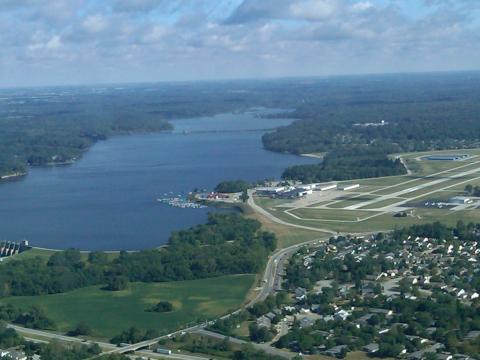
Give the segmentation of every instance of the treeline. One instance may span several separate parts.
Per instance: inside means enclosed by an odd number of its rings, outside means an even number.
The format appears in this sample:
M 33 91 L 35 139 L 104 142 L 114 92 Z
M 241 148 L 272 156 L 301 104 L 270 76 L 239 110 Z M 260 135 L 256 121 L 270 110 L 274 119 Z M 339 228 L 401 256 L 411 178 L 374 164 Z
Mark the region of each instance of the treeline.
M 46 329 L 53 330 L 56 328 L 56 324 L 46 316 L 42 309 L 37 307 L 33 307 L 27 310 L 23 310 L 10 304 L 5 305 L 0 305 L 0 320 L 8 322 L 12 322 L 17 324 L 28 328 L 39 329 Z
M 290 167 L 285 170 L 282 176 L 283 179 L 292 180 L 299 180 L 303 182 L 315 182 L 338 181 L 365 178 L 389 176 L 401 175 L 406 173 L 406 170 L 400 159 L 390 159 L 386 154 L 386 148 L 375 146 L 377 147 L 355 147 L 351 149 L 346 149 L 329 153 L 325 156 L 322 163 L 314 165 L 299 165 Z
M 151 282 L 162 282 L 197 279 L 232 274 L 257 273 L 264 267 L 268 254 L 276 248 L 276 239 L 274 234 L 261 231 L 259 222 L 233 214 L 210 214 L 208 222 L 189 229 L 173 233 L 167 247 L 130 253 L 122 252 L 117 258 L 110 260 L 104 252 L 92 252 L 85 262 L 78 250 L 68 250 L 56 253 L 46 262 L 39 258 L 24 260 L 14 260 L 0 266 L 0 296 L 38 295 L 64 292 L 91 285 L 107 284 L 106 289 L 117 290 L 130 281 Z
M 244 192 L 248 190 L 251 186 L 252 185 L 243 180 L 233 180 L 231 181 L 224 181 L 220 183 L 215 187 L 215 191 L 221 193 L 235 193 Z

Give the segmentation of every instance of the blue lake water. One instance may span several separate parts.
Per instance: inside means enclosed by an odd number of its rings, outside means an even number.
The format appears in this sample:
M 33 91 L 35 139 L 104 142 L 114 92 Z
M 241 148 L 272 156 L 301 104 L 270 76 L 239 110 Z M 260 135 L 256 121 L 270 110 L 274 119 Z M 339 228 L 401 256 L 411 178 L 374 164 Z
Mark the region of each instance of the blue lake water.
M 243 179 L 250 181 L 280 176 L 285 167 L 296 164 L 316 163 L 315 159 L 269 152 L 262 148 L 261 138 L 263 130 L 291 123 L 289 119 L 266 119 L 258 117 L 256 112 L 241 114 L 225 114 L 212 117 L 178 120 L 173 121 L 175 131 L 167 133 L 119 136 L 97 143 L 77 162 L 71 166 L 32 168 L 29 175 L 20 180 L 0 184 L 0 239 L 15 240 L 28 239 L 33 246 L 52 248 L 75 248 L 97 250 L 143 249 L 158 246 L 167 242 L 172 231 L 186 228 L 204 222 L 210 209 L 181 209 L 158 203 L 155 199 L 170 191 L 176 194 L 187 193 L 195 188 L 211 189 L 222 180 Z

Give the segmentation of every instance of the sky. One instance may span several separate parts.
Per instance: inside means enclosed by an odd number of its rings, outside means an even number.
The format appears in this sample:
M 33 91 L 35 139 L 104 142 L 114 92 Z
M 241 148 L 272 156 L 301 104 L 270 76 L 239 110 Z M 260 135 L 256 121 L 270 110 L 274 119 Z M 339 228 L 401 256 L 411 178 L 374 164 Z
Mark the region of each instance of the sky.
M 77 84 L 260 78 L 406 72 L 476 70 L 480 68 L 480 0 L 0 0 L 0 87 Z

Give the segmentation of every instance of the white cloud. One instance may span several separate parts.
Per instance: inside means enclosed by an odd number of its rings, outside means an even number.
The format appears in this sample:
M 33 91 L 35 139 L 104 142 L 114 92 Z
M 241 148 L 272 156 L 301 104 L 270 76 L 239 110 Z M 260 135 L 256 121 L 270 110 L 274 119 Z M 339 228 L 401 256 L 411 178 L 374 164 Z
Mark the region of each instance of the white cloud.
M 167 37 L 167 36 L 170 32 L 170 30 L 167 26 L 161 25 L 156 25 L 152 27 L 151 27 L 142 38 L 142 40 L 146 43 L 155 43 Z
M 351 8 L 355 11 L 365 11 L 374 8 L 374 6 L 371 2 L 367 1 L 361 1 L 363 2 L 358 2 L 353 4 Z
M 302 0 L 291 4 L 290 9 L 293 16 L 303 19 L 312 20 L 321 20 L 326 19 L 332 16 L 338 8 L 338 2 L 335 0 Z
M 94 14 L 96 15 L 90 15 L 85 18 L 83 22 L 83 26 L 86 31 L 93 33 L 97 33 L 102 31 L 106 29 L 108 25 L 108 21 L 107 20 L 104 16 L 99 14 Z
M 97 2 L 85 0 L 60 0 L 41 2 L 32 0 L 0 1 L 0 39 L 2 72 L 16 74 L 18 83 L 31 81 L 33 69 L 44 66 L 49 69 L 62 69 L 62 77 L 71 74 L 72 79 L 64 78 L 56 80 L 57 72 L 42 73 L 43 81 L 103 81 L 106 68 L 109 75 L 108 81 L 125 81 L 199 78 L 308 75 L 360 72 L 397 71 L 431 68 L 431 70 L 476 68 L 480 63 L 480 36 L 477 1 L 458 0 L 455 6 L 446 6 L 454 2 L 438 0 L 426 0 L 425 11 L 419 16 L 409 17 L 399 0 L 382 1 L 374 0 L 235 0 L 240 4 L 222 18 L 215 9 L 222 8 L 221 2 L 236 3 L 229 0 L 105 0 Z M 89 74 L 83 77 L 75 78 L 79 74 Z M 13 71 L 21 67 L 24 71 Z

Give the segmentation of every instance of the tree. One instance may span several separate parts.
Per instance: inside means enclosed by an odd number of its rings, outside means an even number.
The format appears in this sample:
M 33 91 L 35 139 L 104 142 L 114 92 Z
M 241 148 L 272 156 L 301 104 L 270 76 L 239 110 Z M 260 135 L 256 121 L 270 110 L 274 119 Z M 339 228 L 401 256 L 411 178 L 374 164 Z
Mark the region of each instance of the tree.
M 70 336 L 74 336 L 89 335 L 92 333 L 92 330 L 88 324 L 84 322 L 80 322 L 73 330 L 68 333 Z
M 128 278 L 124 276 L 112 276 L 108 278 L 107 279 L 107 284 L 105 288 L 107 290 L 112 291 L 116 291 L 125 290 L 128 286 Z
M 161 313 L 170 312 L 174 310 L 173 304 L 167 301 L 160 301 L 154 306 L 150 309 L 148 311 Z
M 468 194 L 472 194 L 473 192 L 473 186 L 471 184 L 467 184 L 465 187 L 464 191 Z
M 249 197 L 247 190 L 244 190 L 241 195 L 240 198 L 244 204 L 245 203 L 248 201 Z

